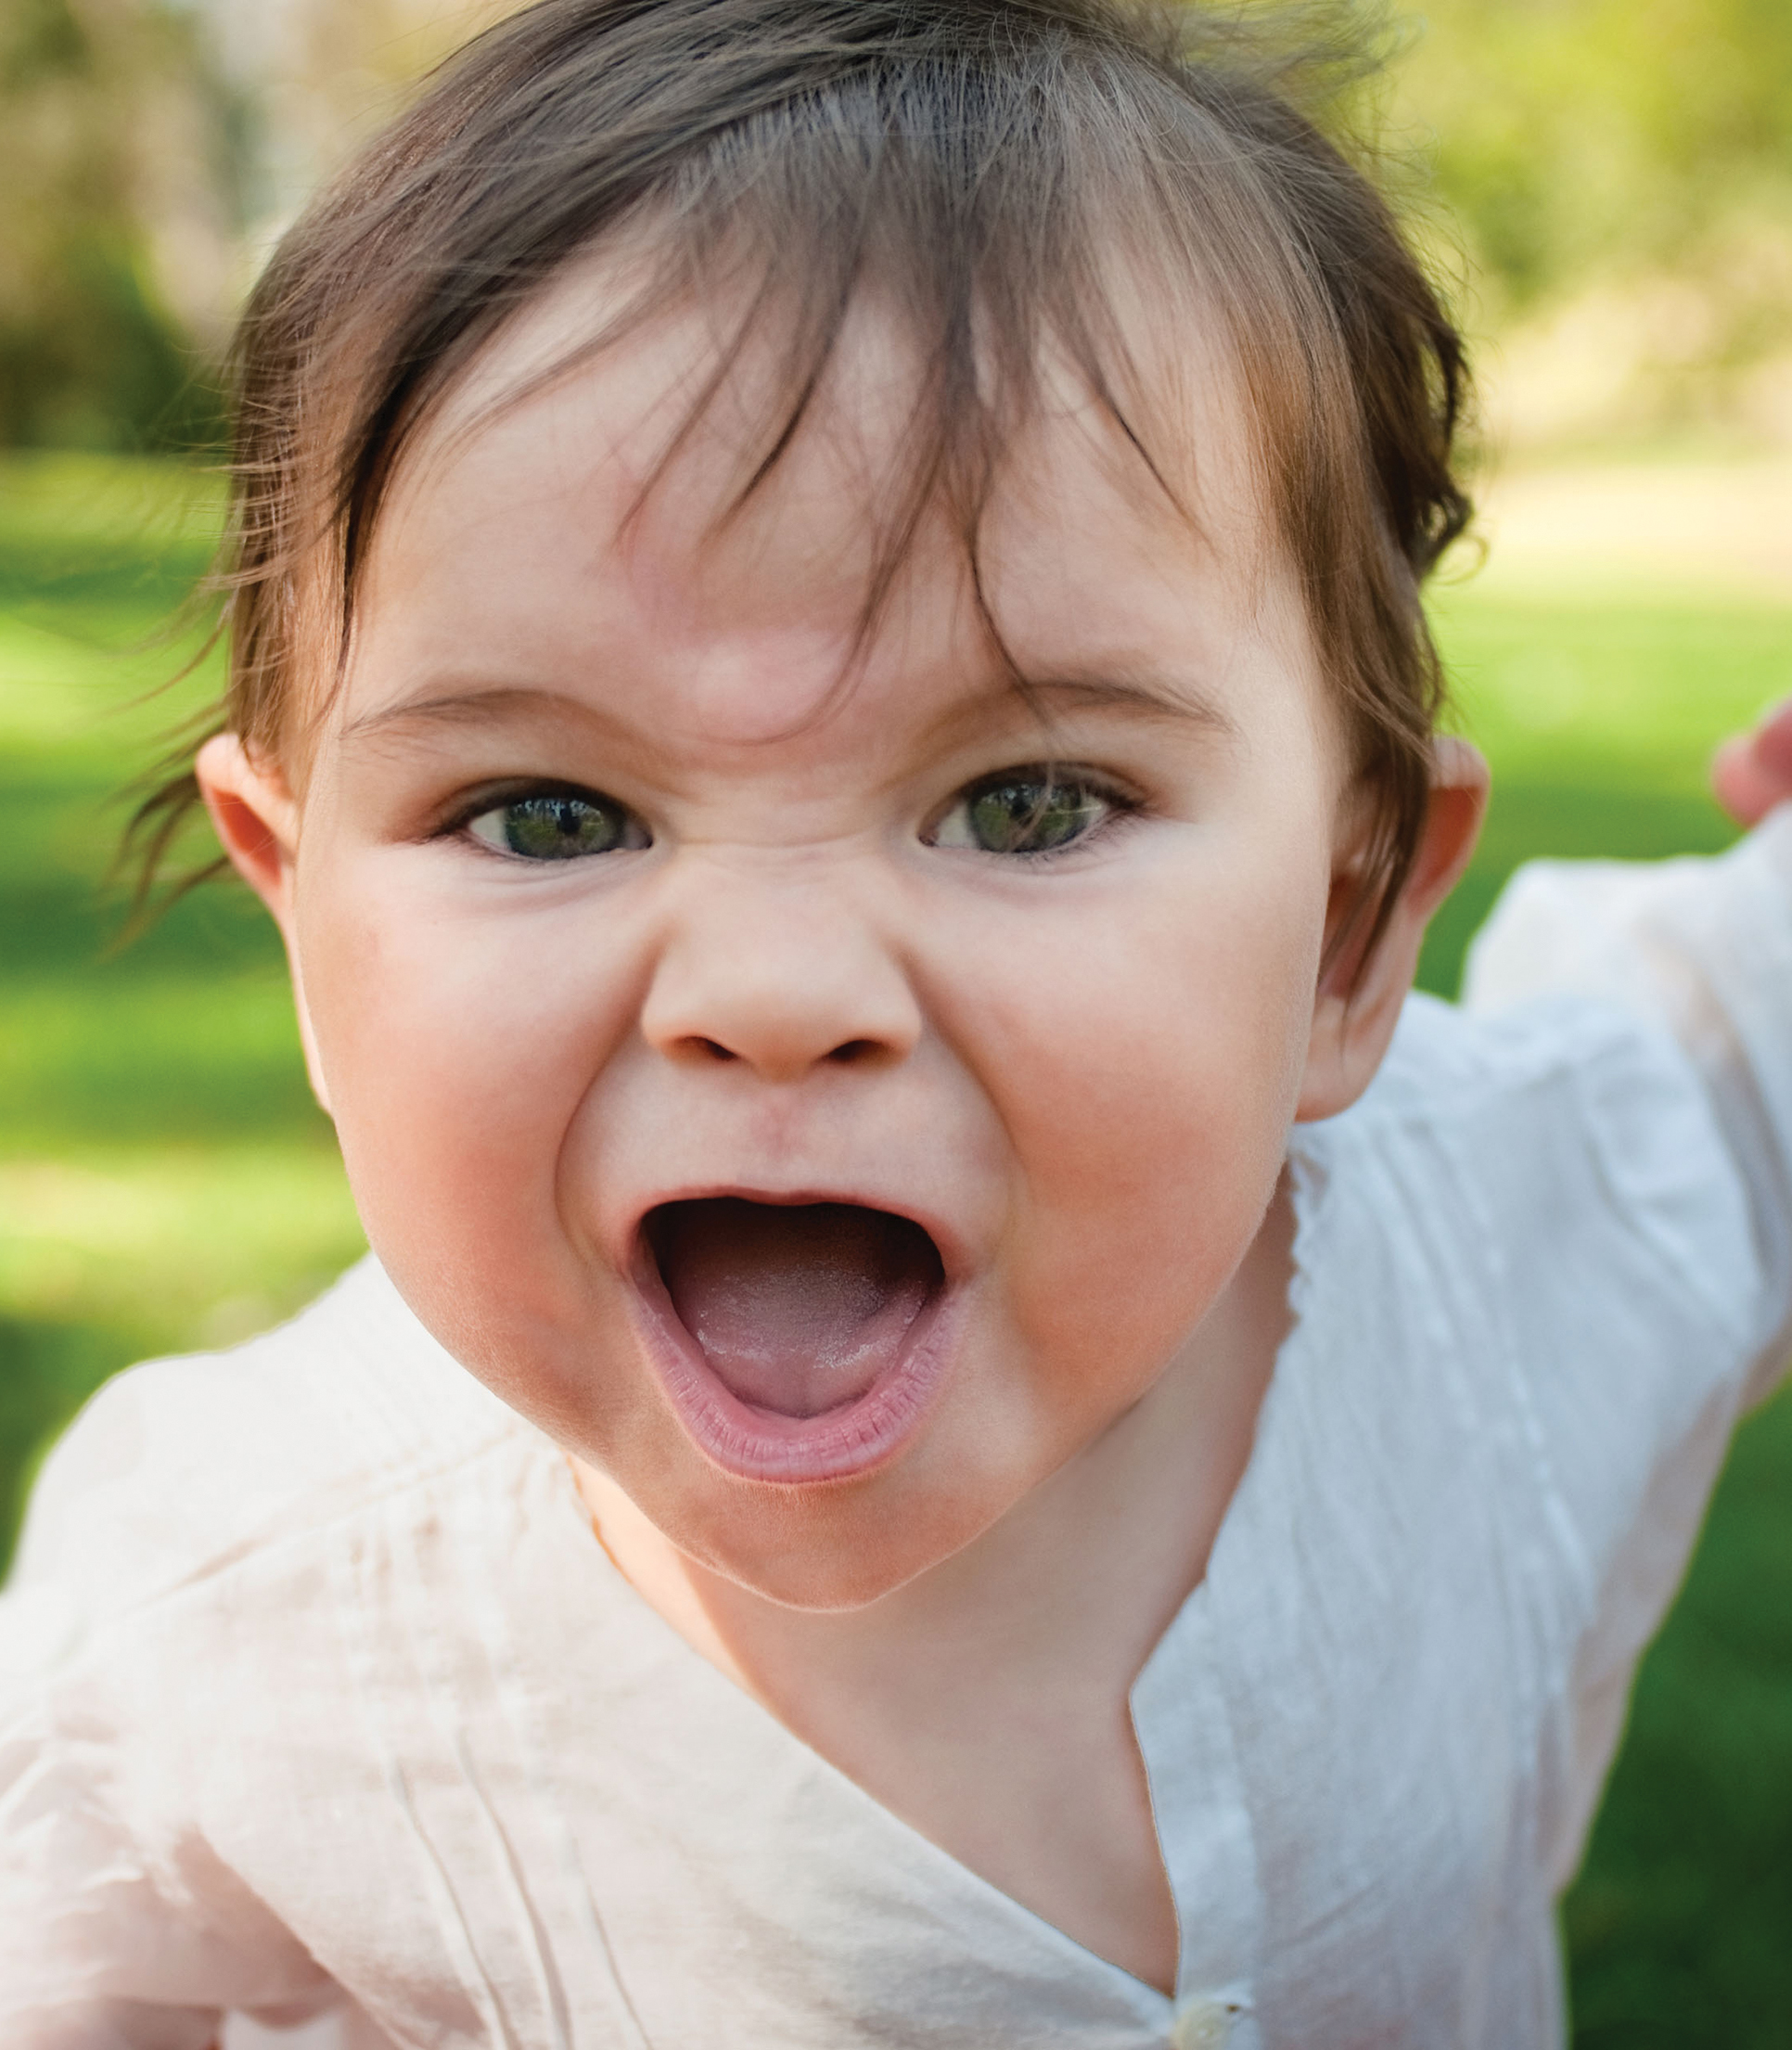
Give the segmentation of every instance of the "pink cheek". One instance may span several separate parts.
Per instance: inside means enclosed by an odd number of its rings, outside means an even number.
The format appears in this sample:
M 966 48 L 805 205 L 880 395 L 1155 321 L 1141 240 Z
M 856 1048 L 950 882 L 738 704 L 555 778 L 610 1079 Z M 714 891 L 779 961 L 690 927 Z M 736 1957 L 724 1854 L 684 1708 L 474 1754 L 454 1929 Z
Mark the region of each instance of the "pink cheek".
M 308 987 L 351 1176 L 371 1229 L 418 1237 L 431 1229 L 493 1248 L 507 1240 L 537 1247 L 552 1229 L 555 1171 L 564 1135 L 603 1067 L 622 1022 L 607 1001 L 602 961 L 543 945 L 544 935 L 391 916 L 384 920 L 349 914 L 329 924 L 307 970 Z
M 1092 1011 L 1047 1036 L 1030 1033 L 1018 1015 L 997 1086 L 1018 1182 L 1010 1256 L 1011 1312 L 1040 1359 L 1068 1363 L 1082 1399 L 1098 1403 L 1106 1388 L 1129 1395 L 1193 1328 L 1248 1244 L 1279 1167 L 1285 1142 L 1295 1021 L 1191 1006 L 1189 1012 L 1123 1006 Z
M 1165 1002 L 1092 1006 L 1081 1015 L 1061 1015 L 1047 1031 L 1023 1013 L 992 1023 L 989 1073 L 1023 1171 L 1043 1188 L 1062 1185 L 1073 1207 L 1086 1211 L 1105 1203 L 1143 1204 L 1204 1162 L 1210 1172 L 1227 1160 L 1252 1159 L 1268 1137 L 1279 1144 L 1291 1034 L 1284 1021 L 1194 1001 L 1180 1006 L 1172 990 Z

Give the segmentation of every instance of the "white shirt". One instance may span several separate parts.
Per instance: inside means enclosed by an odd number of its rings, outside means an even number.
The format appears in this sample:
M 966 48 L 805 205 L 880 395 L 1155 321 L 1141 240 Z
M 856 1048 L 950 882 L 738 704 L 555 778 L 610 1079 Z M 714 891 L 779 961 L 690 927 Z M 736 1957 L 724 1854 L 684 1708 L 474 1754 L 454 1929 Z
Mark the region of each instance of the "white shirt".
M 45 1467 L 0 1622 L 0 2041 L 10 2050 L 203 2050 L 226 2009 L 292 2022 L 334 2011 L 333 2041 L 459 2050 L 1126 2050 L 1444 2045 L 1542 2050 L 1562 2033 L 1553 1899 L 1576 1866 L 1640 1652 L 1673 1593 L 1738 1408 L 1782 1359 L 1791 1299 L 1792 822 L 1783 815 L 1722 862 L 1525 871 L 1479 948 L 1470 1013 L 1414 998 L 1383 1072 L 1355 1109 L 1295 1134 L 1297 1314 L 1208 1570 L 1138 1677 L 1132 1702 L 1182 1935 L 1174 2001 L 1084 1950 L 893 1817 L 699 1657 L 619 1576 L 595 1541 L 562 1456 L 438 1348 L 370 1262 L 290 1326 L 228 1354 L 142 1366 L 102 1390 Z

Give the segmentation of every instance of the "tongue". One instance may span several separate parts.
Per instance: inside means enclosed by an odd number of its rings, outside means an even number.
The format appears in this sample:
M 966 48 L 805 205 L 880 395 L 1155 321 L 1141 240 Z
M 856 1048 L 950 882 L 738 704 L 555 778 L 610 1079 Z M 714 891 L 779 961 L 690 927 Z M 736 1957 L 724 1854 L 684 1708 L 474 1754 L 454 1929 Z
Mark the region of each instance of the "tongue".
M 775 1206 L 735 1198 L 714 1198 L 663 1205 L 647 1221 L 647 1235 L 673 1306 L 720 1379 L 737 1398 L 759 1408 L 794 1417 L 809 1417 L 859 1399 L 897 1358 L 912 1324 L 942 1277 L 937 1252 L 925 1231 L 890 1213 L 848 1204 Z

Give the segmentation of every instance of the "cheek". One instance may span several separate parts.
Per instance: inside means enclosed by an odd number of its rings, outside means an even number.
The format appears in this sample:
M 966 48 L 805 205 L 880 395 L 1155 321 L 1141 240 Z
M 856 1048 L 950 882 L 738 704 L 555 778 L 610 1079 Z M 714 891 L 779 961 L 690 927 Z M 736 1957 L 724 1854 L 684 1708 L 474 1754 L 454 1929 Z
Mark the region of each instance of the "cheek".
M 634 1013 L 625 940 L 603 920 L 563 906 L 521 908 L 503 902 L 448 908 L 406 876 L 403 852 L 336 864 L 301 878 L 297 922 L 305 991 L 349 1174 L 370 1237 L 388 1266 L 478 1277 L 528 1273 L 551 1285 L 557 1267 L 570 1285 L 577 1264 L 557 1224 L 555 1178 L 566 1132 Z
M 1305 1056 L 1323 925 L 1324 885 L 1287 887 L 1299 862 L 1277 877 L 1194 891 L 1172 890 L 1089 920 L 1074 942 L 1005 951 L 999 934 L 987 935 L 980 950 L 989 998 L 966 1019 L 971 1051 L 1010 1135 L 1016 1181 L 1009 1266 L 1014 1318 L 1042 1359 L 1056 1361 L 1091 1400 L 1138 1392 L 1203 1315 L 1252 1240 L 1282 1163 Z

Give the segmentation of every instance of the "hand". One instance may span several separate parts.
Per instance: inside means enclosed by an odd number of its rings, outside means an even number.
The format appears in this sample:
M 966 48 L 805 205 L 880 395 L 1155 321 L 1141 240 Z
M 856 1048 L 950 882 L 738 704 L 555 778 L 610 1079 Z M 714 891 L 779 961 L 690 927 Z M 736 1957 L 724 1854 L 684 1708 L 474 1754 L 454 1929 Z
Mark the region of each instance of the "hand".
M 1786 699 L 1764 714 L 1751 733 L 1732 736 L 1722 743 L 1714 755 L 1710 772 L 1712 788 L 1720 803 L 1743 825 L 1754 825 L 1779 802 L 1792 797 L 1792 699 Z

